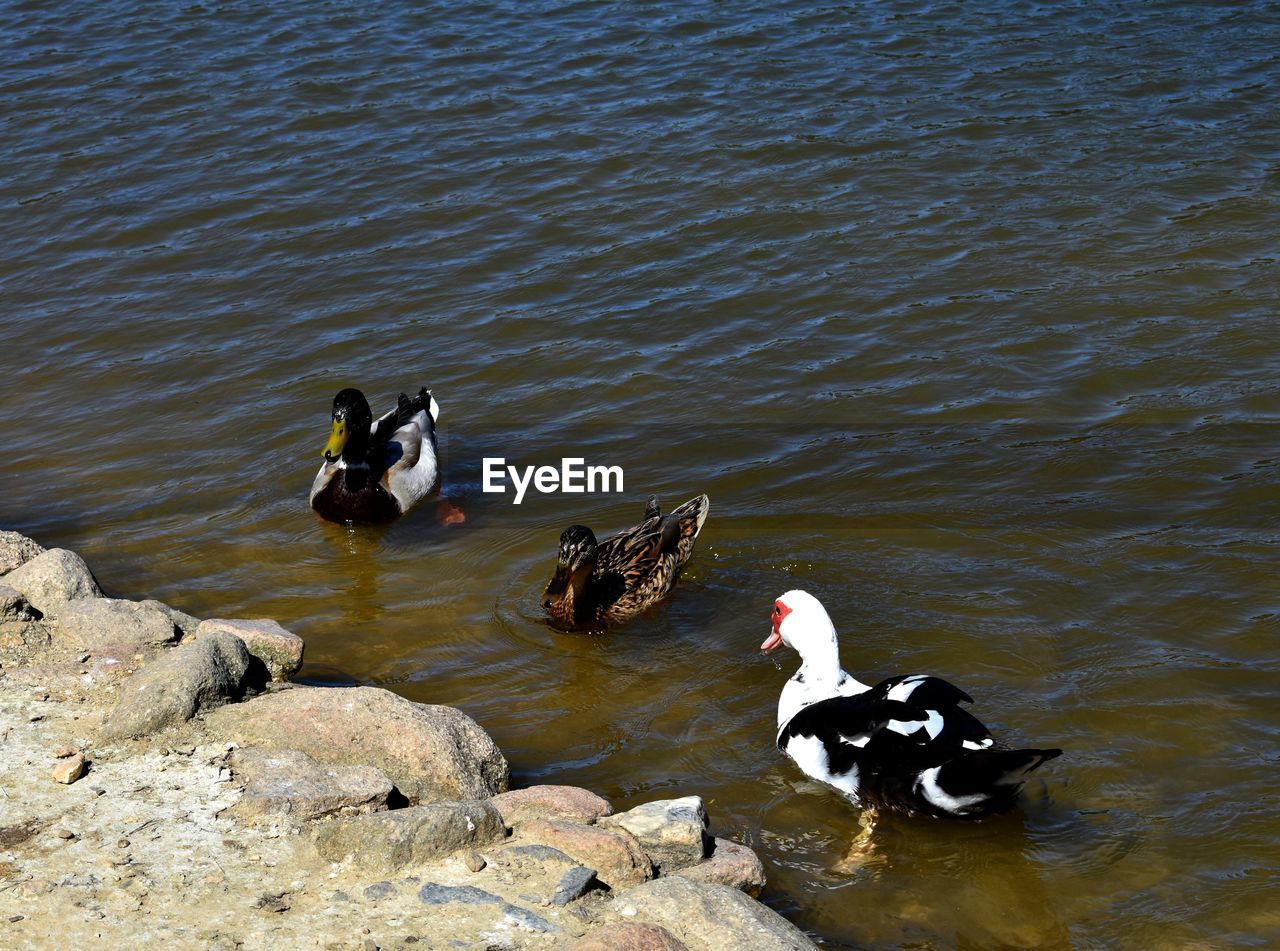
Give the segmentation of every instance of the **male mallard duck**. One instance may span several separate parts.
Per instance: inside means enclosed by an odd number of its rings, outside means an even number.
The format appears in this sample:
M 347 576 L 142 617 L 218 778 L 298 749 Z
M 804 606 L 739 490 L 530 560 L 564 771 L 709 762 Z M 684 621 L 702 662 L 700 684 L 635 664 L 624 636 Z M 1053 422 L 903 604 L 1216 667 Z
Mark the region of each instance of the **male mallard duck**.
M 366 398 L 359 390 L 347 387 L 334 396 L 331 434 L 323 454 L 325 461 L 314 480 L 309 503 L 324 518 L 339 522 L 383 522 L 401 515 L 431 491 L 438 482 L 435 425 L 440 409 L 429 390 L 423 388 L 413 400 L 400 393 L 397 407 L 374 421 Z
M 544 606 L 554 621 L 569 628 L 600 627 L 625 621 L 668 594 L 674 585 L 680 570 L 692 554 L 695 540 L 709 512 L 709 498 L 704 494 L 683 504 L 668 515 L 662 516 L 655 496 L 647 500 L 643 523 L 598 542 L 589 527 L 573 525 L 561 534 L 558 567 L 545 592 Z
M 942 679 L 925 675 L 893 676 L 872 687 L 858 682 L 841 668 L 835 629 L 820 601 L 803 591 L 793 589 L 774 601 L 771 633 L 760 648 L 767 653 L 783 643 L 799 652 L 801 669 L 785 685 L 779 702 L 777 744 L 807 775 L 839 790 L 860 806 L 947 818 L 978 819 L 1011 809 L 1028 774 L 1063 752 L 1059 749 L 1011 749 L 995 741 L 985 726 L 957 704 L 973 702 L 965 692 Z

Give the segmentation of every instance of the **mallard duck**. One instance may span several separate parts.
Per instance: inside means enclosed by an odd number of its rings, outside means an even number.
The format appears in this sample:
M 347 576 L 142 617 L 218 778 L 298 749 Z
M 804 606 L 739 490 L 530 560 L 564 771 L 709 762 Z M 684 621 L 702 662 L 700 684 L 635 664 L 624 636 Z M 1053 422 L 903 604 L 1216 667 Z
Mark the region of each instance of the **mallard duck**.
M 435 425 L 440 410 L 430 391 L 423 388 L 413 400 L 401 393 L 396 407 L 374 421 L 367 399 L 358 389 L 345 388 L 334 397 L 331 433 L 323 454 L 325 460 L 312 485 L 309 504 L 325 519 L 340 522 L 383 522 L 402 515 L 436 486 L 439 477 Z
M 709 498 L 702 494 L 662 517 L 656 497 L 647 500 L 642 523 L 598 542 L 590 528 L 574 524 L 560 536 L 558 567 L 544 594 L 544 607 L 556 624 L 569 628 L 598 628 L 627 620 L 668 594 L 675 584 L 680 570 L 692 554 L 695 540 L 709 512 Z
M 1045 762 L 1062 754 L 1061 749 L 1012 749 L 996 741 L 980 721 L 958 705 L 973 702 L 969 694 L 940 678 L 920 674 L 887 678 L 874 686 L 863 685 L 842 669 L 835 629 L 821 602 L 806 592 L 793 589 L 774 601 L 771 632 L 760 648 L 767 653 L 784 644 L 800 653 L 801 668 L 785 685 L 779 701 L 777 744 L 808 776 L 832 786 L 863 808 L 880 808 L 908 814 L 976 820 L 1011 809 L 1027 776 Z

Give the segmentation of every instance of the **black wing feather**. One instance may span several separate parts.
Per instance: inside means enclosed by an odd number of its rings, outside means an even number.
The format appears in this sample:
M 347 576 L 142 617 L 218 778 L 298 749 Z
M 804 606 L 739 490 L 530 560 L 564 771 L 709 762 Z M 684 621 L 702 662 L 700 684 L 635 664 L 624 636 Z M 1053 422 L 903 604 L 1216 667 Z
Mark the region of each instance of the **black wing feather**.
M 969 694 L 948 681 L 932 676 L 908 675 L 888 678 L 875 685 L 869 693 L 887 695 L 892 688 L 910 680 L 918 680 L 917 684 L 911 692 L 908 702 L 914 705 L 935 709 L 952 706 L 962 702 L 972 704 L 973 700 Z

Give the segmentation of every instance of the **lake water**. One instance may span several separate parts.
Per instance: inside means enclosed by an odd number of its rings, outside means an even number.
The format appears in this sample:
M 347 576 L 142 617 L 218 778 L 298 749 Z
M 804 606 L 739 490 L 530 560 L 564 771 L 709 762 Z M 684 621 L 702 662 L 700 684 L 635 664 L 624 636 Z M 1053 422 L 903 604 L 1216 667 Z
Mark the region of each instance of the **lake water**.
M 309 676 L 382 684 L 414 700 L 459 705 L 495 736 L 518 781 L 585 784 L 622 807 L 699 792 L 719 833 L 755 847 L 771 878 L 764 899 L 828 947 L 1219 947 L 1280 942 L 1277 797 L 1280 287 L 1280 12 L 1274 3 L 854 4 L 128 4 L 9 4 L 0 36 L 0 221 L 8 250 L 0 259 L 3 525 L 83 553 L 112 595 L 160 598 L 200 616 L 273 616 L 306 639 Z M 1064 748 L 1015 814 L 977 825 L 886 819 L 860 863 L 845 862 L 857 816 L 837 795 L 807 782 L 773 747 L 776 698 L 795 661 L 759 654 L 773 598 L 795 586 L 821 597 L 841 631 L 845 666 L 864 680 L 921 670 L 949 678 L 976 696 L 976 712 L 1008 741 Z M 377 409 L 426 384 L 440 400 L 446 491 L 468 521 L 445 528 L 430 503 L 388 528 L 352 530 L 315 521 L 306 505 L 336 390 L 361 386 Z M 563 527 L 581 521 L 603 534 L 635 523 L 650 492 L 671 506 L 704 491 L 713 504 L 696 553 L 672 602 L 605 637 L 561 635 L 541 621 L 538 601 Z M 566 455 L 625 470 L 623 494 L 503 496 L 480 492 L 482 459 L 553 465 Z

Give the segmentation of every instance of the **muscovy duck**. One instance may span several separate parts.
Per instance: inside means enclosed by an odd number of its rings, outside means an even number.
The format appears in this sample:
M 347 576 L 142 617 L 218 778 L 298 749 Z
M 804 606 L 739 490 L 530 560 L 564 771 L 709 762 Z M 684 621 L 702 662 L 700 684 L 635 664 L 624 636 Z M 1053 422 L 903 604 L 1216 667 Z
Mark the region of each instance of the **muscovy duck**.
M 973 702 L 967 693 L 940 678 L 924 675 L 895 676 L 869 687 L 842 670 L 835 628 L 820 601 L 804 591 L 791 590 L 774 601 L 771 633 L 760 648 L 767 653 L 784 644 L 801 654 L 801 667 L 784 687 L 779 701 L 777 744 L 808 776 L 834 787 L 864 809 L 886 809 L 908 814 L 963 819 L 979 819 L 1011 809 L 1027 776 L 1045 762 L 1062 754 L 1060 749 L 1011 749 L 995 740 L 983 724 L 958 704 Z

